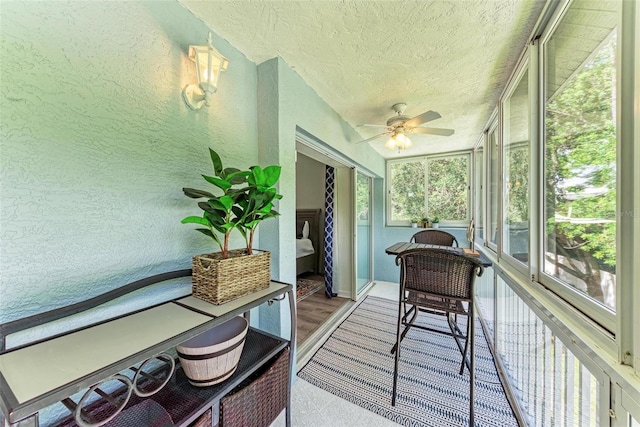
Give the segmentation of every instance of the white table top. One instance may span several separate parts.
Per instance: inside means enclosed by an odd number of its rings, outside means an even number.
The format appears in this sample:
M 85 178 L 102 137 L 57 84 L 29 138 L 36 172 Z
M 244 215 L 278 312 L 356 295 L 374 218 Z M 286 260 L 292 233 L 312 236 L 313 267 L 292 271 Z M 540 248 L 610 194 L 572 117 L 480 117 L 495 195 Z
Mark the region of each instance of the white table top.
M 194 312 L 173 303 L 167 303 L 160 306 L 101 324 L 67 335 L 0 355 L 0 370 L 19 403 L 23 403 L 56 389 L 128 357 L 211 320 L 208 316 Z

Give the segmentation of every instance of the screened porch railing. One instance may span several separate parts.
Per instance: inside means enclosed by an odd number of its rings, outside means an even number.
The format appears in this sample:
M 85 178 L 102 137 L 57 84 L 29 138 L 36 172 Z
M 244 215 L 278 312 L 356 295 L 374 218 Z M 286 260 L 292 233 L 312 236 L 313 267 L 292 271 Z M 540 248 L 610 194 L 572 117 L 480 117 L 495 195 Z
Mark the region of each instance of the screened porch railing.
M 600 425 L 602 418 L 600 404 L 603 384 L 569 349 L 562 341 L 524 301 L 499 274 L 494 275 L 490 269 L 477 281 L 476 302 L 489 340 L 502 371 L 520 410 L 522 419 L 528 426 L 594 427 Z

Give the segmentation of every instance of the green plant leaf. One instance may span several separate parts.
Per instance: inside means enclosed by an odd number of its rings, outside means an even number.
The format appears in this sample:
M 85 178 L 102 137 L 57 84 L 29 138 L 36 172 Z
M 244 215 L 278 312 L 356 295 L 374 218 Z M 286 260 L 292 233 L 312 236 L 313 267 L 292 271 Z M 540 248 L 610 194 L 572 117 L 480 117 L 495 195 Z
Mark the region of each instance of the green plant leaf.
M 205 180 L 216 186 L 224 191 L 228 190 L 232 185 L 231 183 L 223 179 L 215 177 L 208 176 L 206 175 L 202 175 Z
M 247 177 L 252 173 L 249 171 L 242 171 L 236 168 L 226 168 L 223 172 L 223 178 L 232 184 L 235 185 L 241 184 L 247 181 Z
M 210 151 L 210 155 L 214 169 L 215 174 L 216 176 L 220 176 L 223 170 L 221 158 L 219 156 L 215 151 L 210 148 L 209 151 Z
M 250 168 L 254 179 L 255 184 L 253 185 L 260 186 L 264 186 L 265 184 L 265 174 L 263 169 L 259 166 L 253 166 Z
M 229 212 L 234 203 L 234 199 L 230 196 L 229 195 L 225 195 L 217 199 L 221 202 L 225 209 L 226 212 Z
M 238 226 L 236 227 L 243 237 L 246 239 L 247 233 L 246 228 L 243 226 Z
M 198 228 L 196 231 L 200 232 L 211 238 L 212 238 L 217 241 L 218 241 L 218 239 L 216 235 L 212 233 L 213 232 L 209 229 Z
M 223 205 L 218 202 L 217 203 L 217 199 L 211 199 L 206 202 L 201 202 L 197 205 L 203 210 L 217 217 L 221 217 L 226 215 L 226 211 Z
M 270 203 L 267 204 L 261 208 L 259 210 L 260 213 L 267 213 L 271 212 L 272 208 L 272 204 Z
M 202 225 L 209 226 L 211 225 L 209 221 L 205 218 L 198 216 L 189 216 L 182 219 L 181 223 L 185 224 L 190 223 Z
M 192 188 L 183 188 L 183 191 L 185 195 L 191 198 L 201 198 L 206 197 L 208 198 L 215 197 L 214 195 L 206 191 L 194 189 Z
M 277 166 L 273 165 L 275 166 L 269 166 L 264 169 L 265 180 L 264 185 L 268 186 L 269 187 L 273 186 L 278 180 L 280 176 L 281 172 L 281 166 Z

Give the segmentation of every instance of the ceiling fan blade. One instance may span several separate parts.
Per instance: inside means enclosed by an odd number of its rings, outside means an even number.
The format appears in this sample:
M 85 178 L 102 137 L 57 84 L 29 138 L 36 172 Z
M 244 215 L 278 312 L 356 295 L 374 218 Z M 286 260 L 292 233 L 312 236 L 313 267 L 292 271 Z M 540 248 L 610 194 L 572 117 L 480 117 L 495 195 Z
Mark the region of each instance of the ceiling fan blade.
M 370 141 L 386 135 L 389 135 L 393 132 L 385 132 L 380 134 L 379 134 L 369 138 L 356 142 L 357 144 Z
M 454 134 L 454 130 L 452 129 L 437 128 L 421 127 L 415 127 L 410 130 L 410 132 L 420 134 L 427 134 L 445 136 L 450 136 Z
M 420 115 L 413 118 L 404 123 L 404 126 L 413 127 L 417 126 L 421 124 L 426 123 L 430 121 L 435 120 L 441 117 L 441 115 L 434 111 L 430 110 Z
M 390 127 L 386 125 L 382 125 L 366 124 L 361 124 L 356 126 L 357 127 L 375 127 L 388 128 Z

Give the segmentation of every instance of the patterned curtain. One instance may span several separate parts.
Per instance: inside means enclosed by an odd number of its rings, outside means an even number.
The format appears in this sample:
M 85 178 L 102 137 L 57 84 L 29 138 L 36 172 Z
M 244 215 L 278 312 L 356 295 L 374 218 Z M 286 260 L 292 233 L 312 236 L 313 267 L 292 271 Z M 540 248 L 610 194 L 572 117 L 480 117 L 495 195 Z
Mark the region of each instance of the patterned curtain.
M 325 204 L 324 227 L 324 271 L 325 293 L 328 298 L 338 296 L 333 290 L 333 253 L 334 231 L 334 211 L 335 189 L 335 170 L 333 167 L 326 165 L 325 180 Z

